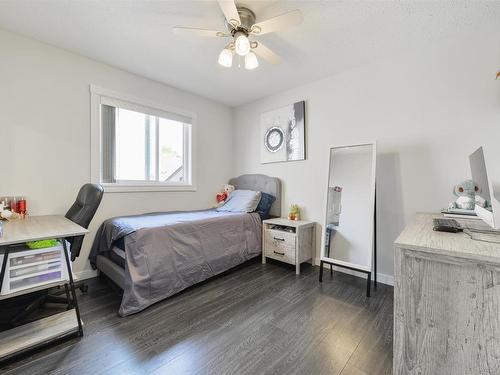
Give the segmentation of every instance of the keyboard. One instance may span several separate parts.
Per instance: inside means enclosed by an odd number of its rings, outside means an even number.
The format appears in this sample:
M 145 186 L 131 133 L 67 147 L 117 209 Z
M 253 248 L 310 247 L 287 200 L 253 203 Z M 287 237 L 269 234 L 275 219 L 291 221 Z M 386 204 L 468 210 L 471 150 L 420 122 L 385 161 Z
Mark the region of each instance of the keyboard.
M 463 229 L 460 225 L 455 219 L 436 218 L 434 219 L 433 220 L 433 229 L 436 231 L 455 233 L 463 231 Z

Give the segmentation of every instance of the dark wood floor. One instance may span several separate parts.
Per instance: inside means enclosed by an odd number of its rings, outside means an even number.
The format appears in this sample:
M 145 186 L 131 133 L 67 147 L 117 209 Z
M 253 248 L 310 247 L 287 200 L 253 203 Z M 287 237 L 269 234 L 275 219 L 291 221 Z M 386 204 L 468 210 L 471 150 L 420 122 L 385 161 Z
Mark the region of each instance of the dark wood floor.
M 79 298 L 84 323 L 85 336 L 64 341 L 0 367 L 0 372 L 10 374 L 148 374 L 315 374 L 392 374 L 393 289 L 381 284 L 371 299 L 365 297 L 365 284 L 361 279 L 335 272 L 332 279 L 327 271 L 322 285 L 318 281 L 319 268 L 303 264 L 302 275 L 296 276 L 290 266 L 274 263 L 263 264 L 252 262 L 219 277 L 189 289 L 134 316 L 123 318 L 117 316 L 120 297 L 102 280 L 96 279 L 90 282 L 89 292 Z

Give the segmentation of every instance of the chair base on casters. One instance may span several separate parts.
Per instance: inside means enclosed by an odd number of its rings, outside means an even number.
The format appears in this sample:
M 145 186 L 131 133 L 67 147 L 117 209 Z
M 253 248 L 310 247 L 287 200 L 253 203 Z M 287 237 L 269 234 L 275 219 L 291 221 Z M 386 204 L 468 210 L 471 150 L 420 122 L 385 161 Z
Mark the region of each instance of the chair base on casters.
M 86 293 L 88 290 L 88 285 L 83 282 L 85 281 L 75 282 L 75 288 L 79 288 L 82 293 Z
M 71 310 L 74 306 L 71 298 L 68 284 L 64 284 L 64 290 L 65 296 L 60 296 L 56 294 L 51 294 L 47 293 L 37 298 L 32 302 L 21 312 L 14 318 L 10 321 L 10 325 L 13 327 L 23 324 L 23 320 L 27 317 L 32 313 L 42 307 L 47 303 L 54 304 L 67 304 L 67 310 Z M 79 288 L 82 293 L 86 293 L 88 290 L 88 285 L 85 284 L 84 281 L 79 281 L 81 282 L 75 283 L 75 289 Z

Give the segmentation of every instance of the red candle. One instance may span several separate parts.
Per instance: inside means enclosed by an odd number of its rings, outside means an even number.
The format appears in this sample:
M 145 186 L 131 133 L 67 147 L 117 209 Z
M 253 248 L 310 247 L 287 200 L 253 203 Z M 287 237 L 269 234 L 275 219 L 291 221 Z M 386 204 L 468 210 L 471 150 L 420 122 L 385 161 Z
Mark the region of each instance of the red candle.
M 22 199 L 18 201 L 17 206 L 17 212 L 21 214 L 21 215 L 25 215 L 26 213 L 26 200 L 24 198 L 20 198 Z
M 17 213 L 17 202 L 15 197 L 12 197 L 10 203 L 10 208 L 11 212 L 15 213 L 16 211 Z

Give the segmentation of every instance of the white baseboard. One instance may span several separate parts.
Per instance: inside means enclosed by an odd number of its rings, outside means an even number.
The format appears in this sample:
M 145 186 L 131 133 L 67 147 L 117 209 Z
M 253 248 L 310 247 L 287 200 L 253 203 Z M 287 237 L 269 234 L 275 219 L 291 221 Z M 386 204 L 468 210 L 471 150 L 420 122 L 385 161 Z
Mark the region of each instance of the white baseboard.
M 82 271 L 74 272 L 74 278 L 77 280 L 81 280 L 88 279 L 92 278 L 97 277 L 98 274 L 97 270 L 84 270 Z
M 74 275 L 77 280 L 82 280 L 97 277 L 99 271 L 95 270 L 84 270 L 82 271 L 74 272 Z M 383 274 L 381 273 L 377 273 L 377 281 L 384 284 L 392 286 L 394 285 L 394 279 L 392 275 Z M 366 279 L 367 275 L 363 273 L 347 269 L 341 267 L 333 266 L 334 270 Z M 320 258 L 315 258 L 315 265 L 319 266 L 320 262 Z M 324 267 L 329 269 L 329 265 L 325 263 Z
M 333 270 L 344 273 L 365 279 L 367 278 L 367 275 L 363 273 L 341 267 L 333 266 Z M 386 285 L 393 286 L 394 286 L 394 277 L 391 275 L 384 274 L 380 273 L 377 273 L 377 282 L 379 282 Z M 320 260 L 321 259 L 317 258 L 315 260 L 315 264 L 319 266 L 320 264 Z M 330 264 L 324 264 L 324 268 L 330 268 Z

